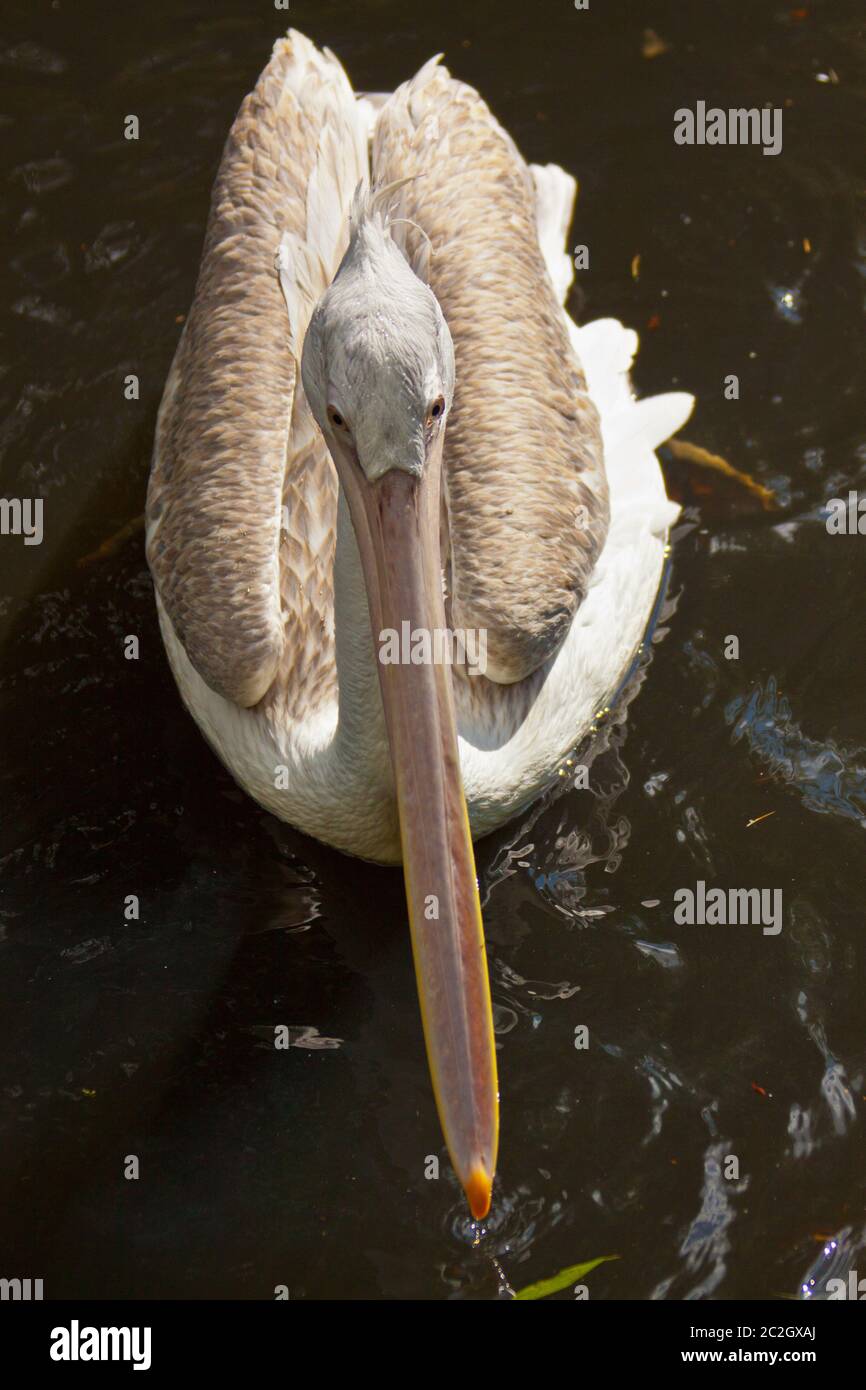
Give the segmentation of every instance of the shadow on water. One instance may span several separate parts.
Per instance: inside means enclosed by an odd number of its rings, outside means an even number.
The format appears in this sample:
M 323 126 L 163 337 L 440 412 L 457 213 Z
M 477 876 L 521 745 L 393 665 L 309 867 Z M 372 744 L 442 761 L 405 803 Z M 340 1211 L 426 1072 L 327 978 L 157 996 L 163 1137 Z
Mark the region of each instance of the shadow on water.
M 265 816 L 237 790 L 184 715 L 162 653 L 139 533 L 93 564 L 79 563 L 141 512 L 156 405 L 193 287 L 211 180 L 229 122 L 282 24 L 278 12 L 223 0 L 118 7 L 42 0 L 7 7 L 0 36 L 7 332 L 0 432 L 3 495 L 45 499 L 44 544 L 0 538 L 4 829 L 0 848 L 2 1273 L 44 1278 L 47 1296 L 271 1297 L 280 1283 L 295 1297 L 490 1297 L 603 1253 L 621 1256 L 588 1276 L 593 1298 L 817 1297 L 863 1258 L 864 936 L 861 890 L 866 802 L 866 640 L 862 539 L 827 536 L 825 502 L 866 484 L 861 334 L 866 250 L 861 204 L 866 50 L 855 3 L 701 5 L 635 1 L 628 16 L 519 5 L 292 5 L 292 22 L 343 57 L 357 86 L 384 90 L 442 48 L 456 73 L 479 85 L 528 157 L 572 167 L 582 184 L 574 238 L 591 249 L 574 296 L 588 318 L 612 313 L 641 330 L 640 390 L 694 389 L 701 406 L 687 433 L 774 491 L 778 506 L 766 513 L 687 482 L 664 639 L 580 759 L 591 766 L 588 789 L 566 774 L 548 796 L 479 848 L 503 1094 L 502 1154 L 495 1206 L 483 1232 L 469 1224 L 441 1145 L 420 1038 L 400 874 L 347 860 Z M 676 147 L 672 111 L 697 102 L 784 107 L 784 153 Z M 784 890 L 784 931 L 674 924 L 673 893 L 697 882 Z M 648 26 L 670 46 L 651 60 L 641 54 Z M 122 139 L 128 112 L 142 121 L 137 144 Z M 140 401 L 123 400 L 127 374 L 139 375 Z M 726 401 L 721 383 L 736 372 L 741 399 Z M 140 660 L 122 659 L 127 635 L 139 637 Z M 423 1178 L 428 1155 L 443 1163 L 438 1182 Z M 276 1025 L 289 1028 L 284 1052 L 270 1045 Z M 739 637 L 740 660 L 724 659 L 728 635 Z M 139 1158 L 140 1180 L 123 1179 L 130 1155 Z

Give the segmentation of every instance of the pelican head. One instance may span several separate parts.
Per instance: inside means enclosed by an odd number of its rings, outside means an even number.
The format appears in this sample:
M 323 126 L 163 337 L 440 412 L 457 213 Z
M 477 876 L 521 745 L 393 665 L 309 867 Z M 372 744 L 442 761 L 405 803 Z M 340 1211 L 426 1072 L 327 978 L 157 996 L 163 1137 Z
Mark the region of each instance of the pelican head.
M 441 437 L 454 392 L 454 355 L 450 333 L 435 295 L 416 275 L 391 237 L 385 216 L 374 208 L 356 213 L 350 244 L 336 277 L 314 311 L 304 343 L 302 366 L 304 389 L 337 465 L 349 456 L 371 484 L 394 469 L 422 476 L 431 451 L 441 451 Z
M 364 573 L 376 654 L 386 632 L 445 630 L 439 530 L 443 443 L 455 383 L 452 339 L 435 295 L 415 274 L 391 235 L 377 195 L 357 196 L 354 206 L 350 244 L 335 278 L 312 315 L 303 348 L 302 371 L 304 390 L 329 448 L 347 501 Z M 439 1114 L 451 1159 L 476 1219 L 488 1212 L 498 1143 L 498 1098 L 489 986 L 473 853 L 463 792 L 450 673 L 443 664 L 383 664 L 378 669 L 397 798 L 411 934 L 426 1045 Z

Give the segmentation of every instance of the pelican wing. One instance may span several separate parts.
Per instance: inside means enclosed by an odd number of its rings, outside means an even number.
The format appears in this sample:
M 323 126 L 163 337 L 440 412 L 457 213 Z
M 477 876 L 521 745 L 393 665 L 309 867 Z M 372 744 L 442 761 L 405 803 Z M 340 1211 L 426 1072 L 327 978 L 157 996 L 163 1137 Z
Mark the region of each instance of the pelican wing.
M 310 705 L 333 681 L 332 572 L 337 489 L 332 464 L 310 413 L 300 382 L 300 354 L 309 315 L 335 273 L 345 248 L 351 195 L 367 171 L 366 135 L 348 80 L 336 59 L 291 30 L 244 101 L 230 132 L 215 184 L 195 298 L 180 340 L 159 413 L 147 508 L 147 553 L 162 610 L 198 672 L 213 690 L 244 707 L 262 699 L 281 670 L 289 667 L 290 703 Z
M 394 234 L 439 299 L 455 344 L 456 390 L 446 435 L 445 464 L 451 549 L 452 619 L 456 626 L 487 629 L 489 677 L 511 683 L 533 671 L 557 650 L 587 589 L 608 528 L 608 501 L 599 423 L 539 241 L 537 218 L 545 181 L 531 171 L 479 95 L 433 60 L 380 107 L 375 126 L 372 156 L 375 182 L 382 184 L 409 177 L 396 198 Z M 560 295 L 567 287 L 567 277 L 558 274 Z

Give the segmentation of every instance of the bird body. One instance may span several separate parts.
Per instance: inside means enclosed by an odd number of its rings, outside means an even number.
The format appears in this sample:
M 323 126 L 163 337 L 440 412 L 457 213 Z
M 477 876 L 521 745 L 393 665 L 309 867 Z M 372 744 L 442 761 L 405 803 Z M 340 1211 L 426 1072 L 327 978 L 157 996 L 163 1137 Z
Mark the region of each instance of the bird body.
M 401 861 L 391 768 L 357 548 L 327 452 L 297 384 L 303 338 L 316 297 L 329 285 L 348 244 L 351 201 L 366 166 L 371 107 L 355 97 L 335 60 L 295 33 L 282 42 L 235 123 L 217 180 L 200 281 L 161 407 L 148 505 L 148 546 L 166 647 L 181 694 L 206 736 L 242 786 L 270 812 L 346 852 L 382 862 Z M 484 241 L 484 228 L 508 222 L 493 168 L 490 188 L 477 190 L 478 163 L 457 148 L 456 200 L 437 203 L 441 241 L 466 233 L 474 254 L 440 299 L 457 302 L 466 325 L 477 319 L 479 375 L 493 378 L 493 395 L 471 378 L 454 411 L 470 463 L 452 505 L 451 544 L 467 557 L 469 599 L 455 615 L 461 628 L 496 630 L 521 677 L 506 683 L 453 668 L 462 775 L 473 835 L 489 833 L 540 793 L 610 699 L 642 640 L 658 589 L 668 527 L 675 517 L 653 450 L 687 418 L 692 398 L 679 392 L 636 402 L 628 379 L 637 336 L 612 319 L 577 327 L 560 307 L 572 278 L 564 246 L 575 182 L 554 166 L 528 169 L 473 90 L 430 63 L 379 110 L 373 137 L 374 176 L 400 178 L 409 164 L 398 140 L 409 107 L 435 85 L 419 124 L 429 144 L 442 139 L 434 97 L 459 126 L 461 105 L 480 111 L 481 147 L 512 161 L 512 180 L 524 185 L 518 234 L 528 242 L 520 309 L 547 292 L 546 352 L 533 353 L 533 334 L 515 311 L 513 257 Z M 511 412 L 515 395 L 544 396 L 550 362 L 556 389 L 592 403 L 601 429 L 590 471 L 596 491 L 609 494 L 610 522 L 604 535 L 590 488 L 575 493 L 556 511 L 556 489 L 580 482 L 586 471 L 571 470 L 571 439 L 551 437 L 540 419 L 535 457 L 520 447 L 527 423 L 510 424 L 518 449 L 492 425 L 485 458 L 478 459 L 485 412 Z M 275 261 L 289 240 L 302 247 L 303 273 L 283 296 Z M 588 556 L 580 576 L 584 597 L 569 613 L 569 551 Z M 413 179 L 410 214 L 423 218 L 427 178 Z M 589 547 L 582 547 L 581 504 L 596 523 Z M 471 226 L 464 199 L 470 187 L 480 203 Z M 528 180 L 536 192 L 535 223 L 527 222 Z M 477 304 L 472 291 L 486 273 L 492 288 Z M 512 345 L 501 339 L 509 323 L 516 329 Z M 441 258 L 433 227 L 432 265 Z M 461 356 L 473 367 L 475 343 Z
M 528 166 L 478 94 L 433 60 L 388 97 L 356 97 L 336 58 L 290 30 L 237 114 L 217 176 L 199 278 L 159 411 L 147 510 L 147 550 L 166 650 L 185 704 L 238 783 L 273 814 L 345 852 L 386 863 L 404 862 L 428 1051 L 449 1146 L 474 1210 L 486 1210 L 495 1155 L 495 1066 L 474 869 L 460 786 L 473 838 L 494 830 L 540 793 L 613 695 L 640 647 L 658 592 L 674 505 L 668 501 L 654 449 L 682 425 L 693 403 L 683 392 L 635 401 L 628 378 L 637 336 L 611 318 L 576 327 L 563 308 L 572 273 L 564 245 L 577 186 L 560 168 Z M 484 674 L 457 663 L 434 671 L 383 662 L 382 635 L 409 626 L 411 631 L 475 634 L 486 661 Z M 445 928 L 428 929 L 424 904 L 442 897 Z M 469 1100 L 456 1073 L 474 1075 Z

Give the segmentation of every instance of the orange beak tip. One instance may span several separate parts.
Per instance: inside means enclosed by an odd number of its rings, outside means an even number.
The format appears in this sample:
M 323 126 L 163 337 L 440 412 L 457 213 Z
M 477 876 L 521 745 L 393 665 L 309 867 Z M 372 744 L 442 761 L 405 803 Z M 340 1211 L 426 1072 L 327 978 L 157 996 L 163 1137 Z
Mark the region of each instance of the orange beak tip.
M 464 1185 L 466 1195 L 472 1216 L 477 1221 L 483 1220 L 488 1214 L 491 1206 L 492 1188 L 492 1179 L 483 1168 L 479 1167 L 473 1170 Z

